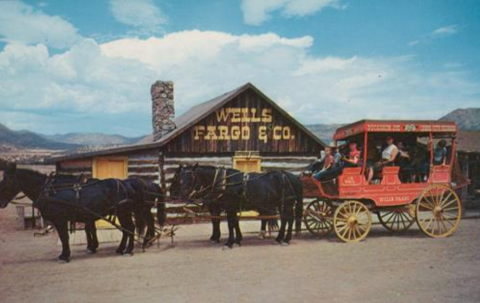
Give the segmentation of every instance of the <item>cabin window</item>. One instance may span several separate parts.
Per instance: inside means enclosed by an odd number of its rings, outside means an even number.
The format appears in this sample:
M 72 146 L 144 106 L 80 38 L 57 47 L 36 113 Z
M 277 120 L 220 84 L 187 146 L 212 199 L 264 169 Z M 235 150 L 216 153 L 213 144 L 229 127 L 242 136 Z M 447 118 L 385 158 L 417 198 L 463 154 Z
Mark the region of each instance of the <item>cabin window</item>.
M 245 172 L 261 172 L 261 158 L 258 151 L 237 151 L 233 159 L 233 168 Z

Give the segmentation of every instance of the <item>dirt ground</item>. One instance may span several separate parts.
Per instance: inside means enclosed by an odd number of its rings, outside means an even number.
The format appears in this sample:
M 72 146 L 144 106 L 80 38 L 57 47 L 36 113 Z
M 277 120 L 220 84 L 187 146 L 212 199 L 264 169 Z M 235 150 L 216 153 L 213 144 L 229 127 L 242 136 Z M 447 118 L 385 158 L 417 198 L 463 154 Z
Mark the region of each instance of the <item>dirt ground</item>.
M 254 233 L 247 234 L 243 246 L 228 250 L 222 250 L 222 246 L 210 244 L 208 240 L 210 225 L 182 226 L 178 233 L 176 247 L 171 247 L 166 240 L 158 247 L 153 247 L 143 254 L 139 249 L 133 257 L 116 256 L 114 252 L 117 243 L 103 243 L 97 255 L 87 255 L 84 245 L 72 247 L 72 261 L 68 264 L 58 264 L 55 259 L 60 252 L 55 233 L 42 237 L 33 237 L 33 230 L 20 230 L 14 207 L 10 206 L 0 212 L 0 302 L 139 302 L 143 301 L 154 302 L 295 302 L 317 301 L 338 302 L 354 301 L 365 302 L 480 302 L 480 221 L 476 219 L 463 220 L 458 231 L 452 237 L 444 239 L 431 239 L 426 237 L 416 228 L 402 235 L 393 235 L 376 225 L 365 242 L 354 244 L 342 244 L 332 236 L 321 240 L 314 239 L 305 232 L 300 238 L 296 238 L 288 248 L 277 245 L 271 240 L 259 240 Z M 258 222 L 243 222 L 242 227 L 245 232 L 258 230 Z

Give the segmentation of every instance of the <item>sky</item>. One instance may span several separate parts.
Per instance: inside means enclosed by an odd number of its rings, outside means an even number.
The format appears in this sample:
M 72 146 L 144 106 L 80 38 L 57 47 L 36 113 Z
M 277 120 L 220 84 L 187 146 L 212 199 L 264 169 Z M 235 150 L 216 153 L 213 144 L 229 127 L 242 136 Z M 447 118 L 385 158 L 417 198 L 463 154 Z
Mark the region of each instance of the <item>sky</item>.
M 480 1 L 464 0 L 237 0 L 144 0 L 20 1 L 0 0 L 0 123 L 17 130 L 22 129 L 48 134 L 76 132 L 98 132 L 136 136 L 152 133 L 150 86 L 157 80 L 174 80 L 176 114 L 180 115 L 191 107 L 247 83 L 251 82 L 302 123 L 347 123 L 362 119 L 437 119 L 457 108 L 480 107 Z

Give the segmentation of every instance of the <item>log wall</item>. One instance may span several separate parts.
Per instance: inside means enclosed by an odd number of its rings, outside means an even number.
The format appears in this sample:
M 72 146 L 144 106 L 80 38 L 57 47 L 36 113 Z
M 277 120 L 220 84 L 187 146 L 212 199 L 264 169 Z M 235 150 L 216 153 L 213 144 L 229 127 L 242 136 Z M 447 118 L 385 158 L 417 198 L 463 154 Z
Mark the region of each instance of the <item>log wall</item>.
M 78 176 L 82 174 L 87 178 L 91 178 L 92 176 L 92 167 L 93 159 L 89 158 L 90 159 L 71 160 L 57 163 L 57 173 L 72 175 Z

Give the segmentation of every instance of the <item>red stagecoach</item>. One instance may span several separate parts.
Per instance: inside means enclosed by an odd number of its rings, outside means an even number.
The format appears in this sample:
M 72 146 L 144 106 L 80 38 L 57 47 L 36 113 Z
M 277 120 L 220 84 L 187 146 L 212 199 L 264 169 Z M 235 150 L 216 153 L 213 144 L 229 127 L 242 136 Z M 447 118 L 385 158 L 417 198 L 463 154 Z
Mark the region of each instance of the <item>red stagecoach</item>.
M 345 242 L 355 242 L 364 239 L 369 233 L 372 223 L 372 212 L 377 214 L 379 222 L 390 231 L 405 231 L 416 221 L 422 232 L 431 237 L 445 237 L 451 235 L 458 227 L 461 216 L 461 202 L 455 190 L 464 183 L 456 166 L 456 144 L 457 124 L 446 121 L 391 121 L 363 120 L 337 129 L 333 138 L 339 149 L 347 143 L 353 141 L 359 144 L 362 156 L 357 167 L 344 168 L 339 175 L 329 180 L 319 181 L 310 176 L 302 176 L 305 197 L 316 199 L 306 207 L 304 221 L 308 230 L 314 235 L 323 236 L 334 230 L 337 236 Z M 368 168 L 367 157 L 369 149 L 377 148 L 389 136 L 397 142 L 402 142 L 409 148 L 412 158 L 408 168 L 397 166 L 382 166 L 372 181 L 367 181 Z M 443 144 L 447 143 L 444 161 L 437 165 L 434 160 L 434 149 L 440 140 L 444 140 Z

